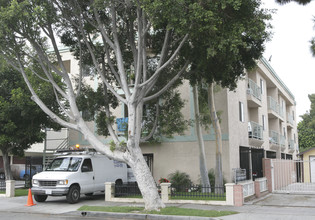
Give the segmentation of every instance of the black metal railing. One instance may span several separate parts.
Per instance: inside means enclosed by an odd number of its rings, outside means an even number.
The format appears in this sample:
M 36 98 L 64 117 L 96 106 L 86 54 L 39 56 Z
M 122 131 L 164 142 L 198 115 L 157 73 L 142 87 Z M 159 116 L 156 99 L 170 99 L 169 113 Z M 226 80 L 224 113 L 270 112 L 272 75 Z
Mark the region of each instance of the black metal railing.
M 116 184 L 115 187 L 115 197 L 130 197 L 141 198 L 142 196 L 137 183 L 135 182 L 131 182 L 127 183 L 121 184 Z
M 200 185 L 191 185 L 187 186 L 171 186 L 170 191 L 170 198 L 180 200 L 184 199 L 189 200 L 225 200 L 226 198 L 225 189 L 224 185 L 223 187 L 204 187 Z
M 6 190 L 6 184 L 5 180 L 0 180 L 0 192 L 5 192 Z

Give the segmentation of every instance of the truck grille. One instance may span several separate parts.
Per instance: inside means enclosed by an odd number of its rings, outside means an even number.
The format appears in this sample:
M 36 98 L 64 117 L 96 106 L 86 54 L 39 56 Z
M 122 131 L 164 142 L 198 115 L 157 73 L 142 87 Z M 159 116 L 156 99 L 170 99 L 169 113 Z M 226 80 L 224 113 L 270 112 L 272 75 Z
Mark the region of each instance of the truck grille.
M 56 186 L 57 185 L 57 181 L 39 181 L 39 185 L 42 186 Z

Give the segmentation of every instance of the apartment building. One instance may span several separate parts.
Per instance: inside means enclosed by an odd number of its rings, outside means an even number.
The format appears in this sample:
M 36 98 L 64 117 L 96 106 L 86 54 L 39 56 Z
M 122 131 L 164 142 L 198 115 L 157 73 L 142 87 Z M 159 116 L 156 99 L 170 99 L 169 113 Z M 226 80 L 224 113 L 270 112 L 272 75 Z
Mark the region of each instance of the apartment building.
M 296 103 L 294 97 L 290 91 L 277 75 L 265 58 L 261 58 L 257 63 L 255 70 L 248 72 L 239 81 L 235 91 L 223 89 L 215 94 L 216 110 L 221 112 L 221 123 L 223 146 L 222 156 L 224 177 L 228 182 L 233 181 L 235 167 L 246 169 L 246 178 L 250 179 L 263 176 L 262 169 L 262 158 L 296 159 L 298 151 L 298 144 L 296 120 Z M 197 139 L 193 125 L 182 135 L 175 135 L 173 139 L 162 138 L 162 142 L 157 144 L 143 143 L 141 148 L 156 181 L 162 177 L 166 177 L 177 170 L 188 173 L 193 181 L 197 183 L 200 179 L 199 170 L 199 153 Z M 215 167 L 215 140 L 214 129 L 203 131 L 208 170 Z M 182 112 L 187 119 L 194 119 L 193 97 L 191 87 L 187 81 L 179 88 L 182 98 L 187 102 Z M 78 144 L 89 147 L 89 143 L 84 140 L 83 135 L 75 131 L 69 130 L 66 139 L 70 147 Z M 67 50 L 63 50 L 62 55 L 69 73 L 74 76 L 78 71 L 77 63 Z M 125 119 L 125 107 L 121 104 L 114 112 L 117 122 Z M 97 128 L 93 122 L 88 122 L 90 129 L 96 133 Z M 97 79 L 88 78 L 90 85 L 96 87 Z M 110 137 L 98 137 L 105 143 L 110 141 Z M 117 124 L 116 129 L 117 135 L 121 132 Z M 121 134 L 120 138 L 125 139 Z
M 247 179 L 251 179 L 263 176 L 262 165 L 262 158 L 270 158 L 295 159 L 298 152 L 298 145 L 296 115 L 296 104 L 294 96 L 278 76 L 267 61 L 262 57 L 257 63 L 257 68 L 251 72 L 247 72 L 245 77 L 240 80 L 235 91 L 229 91 L 227 88 L 222 90 L 215 95 L 216 110 L 221 112 L 221 124 L 223 144 L 223 169 L 224 175 L 227 181 L 233 181 L 235 167 L 245 169 Z M 159 146 L 143 145 L 142 148 L 144 154 L 149 155 L 153 158 L 153 174 L 156 179 L 160 177 L 165 177 L 176 170 L 186 171 L 195 182 L 199 181 L 199 152 L 194 128 L 193 127 L 183 136 L 177 136 L 172 140 L 164 139 Z M 205 148 L 208 166 L 210 170 L 215 167 L 215 138 L 213 129 L 204 132 Z M 182 96 L 186 98 L 187 104 L 183 112 L 185 116 L 194 119 L 192 96 L 192 92 L 182 88 Z M 188 83 L 182 87 L 189 87 Z

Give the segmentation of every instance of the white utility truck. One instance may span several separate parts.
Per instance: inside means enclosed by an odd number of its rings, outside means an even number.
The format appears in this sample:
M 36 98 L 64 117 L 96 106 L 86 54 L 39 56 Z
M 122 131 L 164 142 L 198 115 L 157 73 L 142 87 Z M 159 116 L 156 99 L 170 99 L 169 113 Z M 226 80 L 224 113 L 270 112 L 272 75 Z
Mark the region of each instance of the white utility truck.
M 65 151 L 59 154 L 47 167 L 44 171 L 33 176 L 32 181 L 32 192 L 36 201 L 39 202 L 45 202 L 48 196 L 66 196 L 68 202 L 72 204 L 78 202 L 80 198 L 80 193 L 89 196 L 96 192 L 100 192 L 105 190 L 105 182 L 115 182 L 117 185 L 127 181 L 127 168 L 125 163 L 124 163 L 109 159 L 104 155 L 94 152 L 76 150 L 74 151 Z

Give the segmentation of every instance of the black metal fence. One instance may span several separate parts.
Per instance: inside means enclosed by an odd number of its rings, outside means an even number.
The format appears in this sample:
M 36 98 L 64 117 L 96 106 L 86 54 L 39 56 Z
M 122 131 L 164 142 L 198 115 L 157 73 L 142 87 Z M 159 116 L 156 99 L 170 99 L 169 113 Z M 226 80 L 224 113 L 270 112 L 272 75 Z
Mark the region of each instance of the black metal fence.
M 116 184 L 115 187 L 115 197 L 142 197 L 142 196 L 137 183 L 135 182 L 130 182 L 128 183 L 120 184 Z
M 170 193 L 170 199 L 185 200 L 225 200 L 226 198 L 225 189 L 224 185 L 223 187 L 204 187 L 200 185 L 191 185 L 187 186 L 177 186 L 175 187 L 171 186 Z
M 6 192 L 6 184 L 5 180 L 0 180 L 0 192 Z

